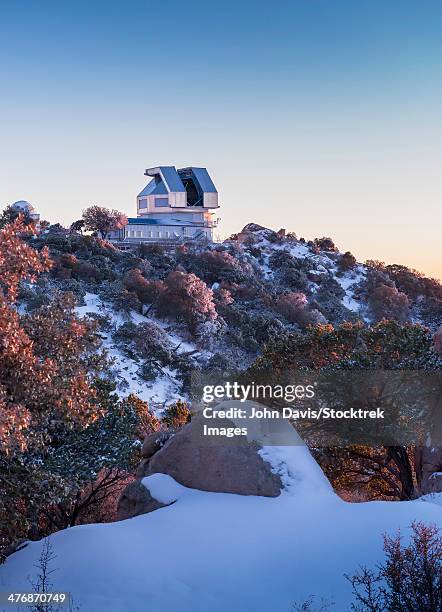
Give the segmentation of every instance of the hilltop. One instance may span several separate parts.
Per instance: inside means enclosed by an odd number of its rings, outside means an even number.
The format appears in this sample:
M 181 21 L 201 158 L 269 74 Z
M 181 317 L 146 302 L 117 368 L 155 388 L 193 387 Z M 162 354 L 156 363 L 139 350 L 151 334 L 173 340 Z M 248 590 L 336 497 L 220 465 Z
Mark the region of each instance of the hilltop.
M 2 550 L 8 557 L 0 575 L 4 588 L 25 588 L 29 575 L 34 579 L 49 535 L 56 559 L 53 586 L 71 590 L 81 610 L 143 610 L 147 601 L 156 610 L 232 609 L 287 610 L 314 595 L 335 601 L 339 610 L 351 603 L 351 588 L 342 576 L 362 562 L 374 563 L 381 553 L 381 532 L 399 527 L 407 529 L 413 520 L 442 524 L 439 494 L 421 497 L 423 493 L 440 491 L 441 456 L 430 447 L 419 453 L 412 446 L 336 448 L 305 447 L 297 441 L 292 447 L 259 446 L 247 441 L 241 451 L 194 453 L 188 428 L 194 425 L 190 383 L 193 373 L 209 371 L 224 377 L 233 372 L 253 373 L 294 368 L 327 369 L 440 371 L 440 336 L 434 335 L 442 323 L 442 288 L 440 283 L 405 267 L 373 261 L 358 263 L 351 253 L 339 251 L 330 237 L 308 240 L 252 224 L 222 243 L 202 244 L 188 243 L 169 248 L 147 243 L 124 253 L 105 240 L 53 225 L 37 236 L 26 236 L 19 223 L 2 231 L 1 253 L 12 253 L 12 258 L 0 257 L 13 291 L 2 295 L 4 314 L 0 328 L 6 352 L 19 338 L 19 347 L 1 373 L 12 420 L 2 423 L 2 468 L 8 479 L 2 481 L 2 511 L 8 519 L 2 532 Z M 248 486 L 247 479 L 266 474 L 281 483 L 276 497 Z M 14 393 L 20 393 L 24 412 L 17 414 Z M 35 280 L 27 268 L 30 262 L 40 272 Z M 340 562 L 328 563 L 339 548 Z M 220 463 L 206 469 L 211 456 Z M 128 501 L 126 514 L 121 512 L 123 497 Z M 409 418 L 415 418 L 418 407 L 413 406 Z

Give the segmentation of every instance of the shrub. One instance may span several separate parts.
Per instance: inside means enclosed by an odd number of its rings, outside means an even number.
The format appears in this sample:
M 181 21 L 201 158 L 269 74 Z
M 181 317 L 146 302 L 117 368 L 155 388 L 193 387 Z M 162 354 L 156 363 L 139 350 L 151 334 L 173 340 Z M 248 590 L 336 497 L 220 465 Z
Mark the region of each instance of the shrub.
M 31 217 L 29 212 L 27 209 L 23 209 L 19 210 L 10 205 L 4 209 L 0 215 L 0 228 L 3 228 L 17 220 L 19 216 L 25 226 L 31 226 L 34 222 Z
M 112 331 L 113 327 L 113 321 L 111 315 L 94 312 L 91 312 L 87 314 L 89 318 L 97 323 L 98 327 L 101 332 L 108 332 Z
M 98 282 L 102 281 L 106 277 L 102 270 L 95 265 L 86 261 L 79 262 L 77 267 L 74 271 L 73 277 L 77 279 L 86 281 L 87 282 Z
M 161 245 L 151 244 L 141 244 L 137 252 L 138 256 L 149 263 L 151 267 L 153 276 L 157 278 L 163 278 L 175 267 L 175 263 L 174 259 L 165 253 L 164 249 Z
M 145 435 L 159 430 L 161 427 L 161 423 L 154 413 L 150 411 L 148 403 L 140 399 L 134 394 L 130 394 L 124 401 L 125 406 L 136 414 L 137 420 L 137 428 L 140 439 L 144 439 Z
M 384 536 L 385 561 L 372 571 L 363 566 L 356 574 L 347 577 L 352 586 L 357 610 L 375 612 L 409 610 L 415 612 L 439 612 L 442 608 L 442 539 L 438 528 L 434 525 L 427 525 L 415 521 L 411 527 L 412 531 L 410 543 L 404 547 L 399 531 L 395 537 Z
M 355 257 L 348 251 L 341 255 L 338 261 L 338 269 L 343 272 L 345 272 L 352 269 L 356 266 L 357 262 Z
M 321 251 L 338 251 L 338 250 L 333 241 L 330 237 L 323 237 L 321 238 L 315 238 L 314 243 L 315 246 Z
M 288 251 L 282 250 L 278 250 L 273 253 L 269 258 L 269 266 L 272 270 L 276 270 L 287 264 L 292 266 L 294 259 Z
M 240 282 L 244 281 L 245 276 L 241 269 L 240 263 L 232 255 L 225 251 L 206 251 L 200 255 L 200 264 L 202 272 L 202 277 L 205 281 L 210 283 L 217 282 L 224 280 L 232 282 Z
M 113 304 L 114 308 L 118 311 L 123 313 L 128 317 L 132 311 L 138 312 L 142 312 L 142 304 L 135 293 L 131 292 L 126 289 L 111 294 L 110 296 L 108 291 L 107 293 L 107 297 L 111 297 Z
M 224 307 L 228 306 L 234 302 L 231 292 L 227 288 L 220 287 L 214 290 L 214 300 L 217 306 Z
M 179 429 L 191 420 L 191 415 L 189 407 L 187 403 L 180 400 L 178 400 L 167 408 L 166 408 L 164 412 L 161 420 L 164 425 L 168 428 L 175 429 Z
M 203 349 L 212 350 L 216 344 L 224 334 L 226 330 L 226 325 L 222 318 L 219 317 L 215 320 L 207 320 L 198 324 L 195 333 L 198 347 Z
M 262 290 L 261 286 L 255 283 L 242 283 L 240 284 L 232 284 L 228 285 L 230 293 L 234 298 L 236 300 L 250 301 L 262 296 Z
M 409 301 L 406 294 L 398 291 L 396 287 L 379 284 L 369 296 L 369 306 L 375 320 L 390 319 L 401 321 L 406 321 L 409 314 Z
M 113 336 L 116 341 L 124 344 L 125 350 L 130 349 L 134 351 L 136 355 L 142 359 L 155 360 L 164 365 L 170 364 L 172 357 L 173 348 L 168 336 L 161 327 L 152 321 L 148 321 L 137 324 L 131 322 L 125 323 L 119 327 Z
M 162 281 L 152 280 L 146 279 L 138 268 L 129 271 L 124 277 L 123 282 L 126 289 L 135 293 L 141 303 L 146 304 L 156 303 L 165 288 Z
M 213 301 L 213 291 L 200 279 L 195 275 L 178 271 L 174 271 L 167 276 L 164 282 L 164 290 L 159 296 L 157 310 L 160 315 L 184 320 L 187 324 L 191 332 L 194 334 L 199 323 L 210 320 L 215 320 L 217 316 L 215 305 Z
M 155 380 L 161 372 L 157 364 L 150 360 L 145 360 L 138 369 L 137 373 L 143 380 L 147 382 L 151 382 Z
M 385 267 L 385 270 L 392 279 L 399 290 L 405 293 L 412 299 L 416 299 L 422 296 L 426 298 L 437 300 L 442 303 L 442 285 L 438 280 L 426 277 L 419 272 L 400 265 L 390 265 Z
M 289 292 L 279 296 L 276 302 L 275 309 L 287 319 L 291 323 L 295 323 L 303 327 L 311 323 L 312 318 L 307 299 L 304 293 L 296 292 Z
M 162 256 L 165 254 L 164 247 L 159 244 L 151 244 L 141 243 L 138 248 L 138 253 L 140 257 Z
M 262 256 L 262 252 L 261 248 L 254 246 L 250 246 L 249 248 L 248 246 L 248 251 L 252 257 L 256 258 L 256 259 L 260 260 Z
M 419 304 L 420 318 L 429 326 L 433 329 L 437 329 L 442 323 L 442 300 L 438 300 L 433 298 L 429 298 Z
M 301 291 L 307 291 L 309 283 L 307 275 L 305 271 L 291 265 L 289 266 L 282 266 L 279 271 L 281 280 L 283 284 L 291 289 Z

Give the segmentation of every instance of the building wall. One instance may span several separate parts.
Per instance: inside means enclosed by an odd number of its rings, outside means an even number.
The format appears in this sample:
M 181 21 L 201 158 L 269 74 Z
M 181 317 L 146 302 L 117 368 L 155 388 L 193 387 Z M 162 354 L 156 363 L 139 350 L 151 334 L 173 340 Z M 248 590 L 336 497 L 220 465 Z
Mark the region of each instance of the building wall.
M 151 213 L 138 215 L 139 218 L 144 218 L 152 220 L 164 225 L 176 225 L 177 220 L 186 224 L 195 223 L 203 223 L 208 221 L 207 215 L 211 213 L 195 212 L 191 210 L 183 211 L 166 210 L 162 212 L 157 211 L 156 215 Z
M 186 207 L 186 194 L 180 193 L 171 193 L 167 194 L 162 194 L 137 197 L 137 211 L 143 210 L 143 212 L 155 212 L 159 210 L 173 211 L 178 208 L 185 209 Z M 156 201 L 160 202 L 163 201 L 167 201 L 167 206 L 156 207 Z M 140 207 L 142 203 L 143 208 Z
M 209 192 L 205 192 L 203 198 L 203 203 L 205 208 L 218 208 L 218 194 L 216 193 Z
M 192 212 L 196 209 L 204 210 L 205 209 L 213 209 L 218 207 L 218 197 L 216 193 L 205 193 L 203 202 L 205 207 L 188 207 L 184 204 L 179 206 L 174 203 L 175 199 L 175 195 L 179 196 L 183 194 L 174 194 L 170 193 L 169 195 L 162 195 L 142 196 L 137 198 L 137 212 L 138 216 L 145 214 L 152 214 L 154 213 L 191 211 Z M 161 203 L 166 201 L 168 205 L 157 206 L 157 203 Z
M 159 225 L 147 224 L 149 225 L 133 224 L 129 224 L 124 227 L 124 236 L 119 239 L 132 240 L 144 240 L 148 241 L 175 240 L 198 237 L 205 238 L 209 240 L 213 240 L 211 228 L 207 228 L 198 226 L 194 226 Z M 111 236 L 111 239 L 116 239 L 117 237 Z

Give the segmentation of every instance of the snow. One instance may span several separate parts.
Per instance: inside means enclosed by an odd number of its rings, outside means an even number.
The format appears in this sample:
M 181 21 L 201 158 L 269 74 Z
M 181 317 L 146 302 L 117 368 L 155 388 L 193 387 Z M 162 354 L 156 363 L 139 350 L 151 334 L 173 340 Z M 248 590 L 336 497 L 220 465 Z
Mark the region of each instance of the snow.
M 264 446 L 259 452 L 260 456 L 272 466 L 272 471 L 279 475 L 287 493 L 299 495 L 302 492 L 324 492 L 333 493 L 332 487 L 317 463 L 313 461 L 309 450 L 302 444 L 290 446 Z
M 189 489 L 176 482 L 172 477 L 166 474 L 157 473 L 142 479 L 142 483 L 149 491 L 152 497 L 161 503 L 166 504 L 170 504 L 174 502 L 184 495 Z
M 336 280 L 340 285 L 346 294 L 342 300 L 344 306 L 349 310 L 358 313 L 360 309 L 360 303 L 354 299 L 351 288 L 359 284 L 365 276 L 363 266 L 359 265 L 356 269 L 345 273 L 341 276 L 335 276 Z
M 270 243 L 264 236 L 257 245 L 262 249 L 263 262 L 260 266 L 267 281 L 273 277 L 273 272 L 269 266 L 269 259 L 272 253 L 276 251 L 285 251 L 295 258 L 304 259 L 308 260 L 312 267 L 309 272 L 312 278 L 315 276 L 320 277 L 331 273 L 335 279 L 345 292 L 342 302 L 347 309 L 355 313 L 360 314 L 360 303 L 354 299 L 353 288 L 357 286 L 365 277 L 365 269 L 363 265 L 358 264 L 355 269 L 338 275 L 338 269 L 334 260 L 326 255 L 313 253 L 306 244 L 300 242 L 282 243 L 280 244 Z M 311 289 L 315 291 L 314 283 L 311 283 Z
M 135 360 L 129 359 L 113 341 L 111 334 L 102 332 L 102 339 L 103 346 L 112 361 L 112 370 L 115 376 L 117 384 L 117 391 L 122 398 L 130 394 L 135 394 L 141 399 L 148 402 L 153 409 L 163 407 L 179 399 L 184 400 L 188 399 L 181 392 L 181 383 L 178 379 L 175 371 L 167 367 L 163 368 L 162 374 L 156 377 L 154 381 L 148 382 L 138 375 L 139 364 Z M 123 316 L 115 311 L 96 294 L 86 293 L 84 299 L 85 305 L 76 307 L 77 314 L 82 317 L 92 314 L 108 315 L 113 325 L 117 327 L 126 322 Z M 168 334 L 172 344 L 179 346 L 178 353 L 196 350 L 194 345 L 185 341 L 177 335 L 168 331 L 166 323 L 151 317 L 147 318 L 139 313 L 130 312 L 130 320 L 135 323 L 139 323 L 151 320 L 162 327 Z
M 382 532 L 394 533 L 399 527 L 407 537 L 412 520 L 418 520 L 442 526 L 442 508 L 431 500 L 404 502 L 345 503 L 335 495 L 305 447 L 265 447 L 261 452 L 278 470 L 287 472 L 287 487 L 277 499 L 206 492 L 185 488 L 163 473 L 150 476 L 143 481 L 156 498 L 172 504 L 148 514 L 117 523 L 78 526 L 55 534 L 50 538 L 57 558 L 54 562 L 53 588 L 71 592 L 77 604 L 95 612 L 144 612 L 148 609 L 157 612 L 179 611 L 184 612 L 245 612 L 289 612 L 294 604 L 302 602 L 312 594 L 335 602 L 338 611 L 350 609 L 351 589 L 343 574 L 355 572 L 361 563 L 372 567 L 382 556 Z M 41 552 L 42 542 L 33 542 L 10 557 L 0 569 L 0 590 L 29 590 L 28 578 L 36 575 L 35 565 Z

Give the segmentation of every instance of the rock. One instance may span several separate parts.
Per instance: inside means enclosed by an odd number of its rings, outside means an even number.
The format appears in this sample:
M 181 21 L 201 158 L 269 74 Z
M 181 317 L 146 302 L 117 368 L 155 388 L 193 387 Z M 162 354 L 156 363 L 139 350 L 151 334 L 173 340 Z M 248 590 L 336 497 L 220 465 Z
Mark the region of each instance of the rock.
M 142 457 L 147 459 L 154 455 L 164 444 L 168 440 L 172 434 L 172 432 L 157 431 L 146 435 L 144 439 L 142 447 L 141 452 Z
M 254 223 L 249 223 L 236 235 L 236 239 L 239 243 L 252 245 L 253 244 L 264 238 L 272 242 L 274 242 L 282 239 L 284 237 L 282 235 L 278 235 L 278 233 L 270 229 Z
M 416 468 L 421 494 L 437 493 L 442 491 L 442 449 L 437 447 L 418 447 L 415 451 L 415 460 Z
M 258 455 L 259 445 L 255 442 L 250 442 L 245 438 L 227 438 L 221 443 L 202 443 L 195 434 L 197 420 L 195 418 L 191 423 L 187 424 L 168 440 L 165 445 L 140 467 L 138 477 L 161 473 L 170 475 L 179 483 L 187 487 L 208 491 L 274 497 L 279 496 L 282 486 L 280 478 L 271 471 L 271 466 Z
M 142 485 L 140 480 L 136 480 L 128 485 L 124 490 L 118 502 L 117 509 L 117 520 L 123 520 L 147 513 L 151 512 L 166 505 L 153 498 L 147 488 L 143 485 Z
M 254 223 L 250 223 L 246 225 L 245 225 L 243 229 L 240 231 L 245 232 L 256 232 L 264 230 L 269 231 L 273 231 L 261 225 Z
M 139 465 L 138 466 L 136 472 L 136 478 L 140 479 L 144 477 L 147 472 L 148 468 L 147 467 L 149 462 L 149 458 L 142 458 Z

